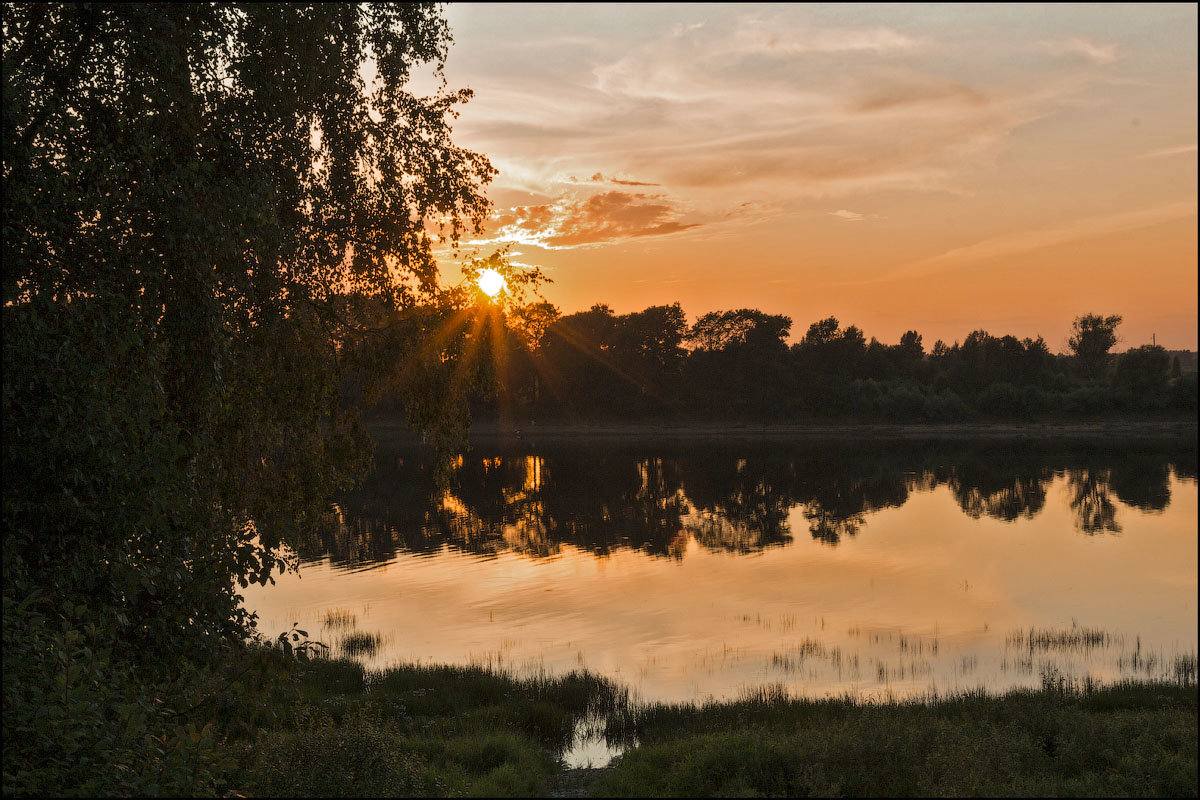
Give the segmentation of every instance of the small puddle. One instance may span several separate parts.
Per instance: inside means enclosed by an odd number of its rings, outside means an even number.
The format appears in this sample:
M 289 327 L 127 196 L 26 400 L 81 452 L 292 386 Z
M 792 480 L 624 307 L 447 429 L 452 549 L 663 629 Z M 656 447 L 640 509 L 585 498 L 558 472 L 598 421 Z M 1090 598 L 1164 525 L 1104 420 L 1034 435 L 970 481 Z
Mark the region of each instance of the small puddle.
M 606 767 L 628 748 L 624 744 L 611 745 L 606 742 L 603 732 L 603 719 L 586 717 L 576 722 L 572 743 L 563 752 L 561 757 L 567 769 L 601 768 Z

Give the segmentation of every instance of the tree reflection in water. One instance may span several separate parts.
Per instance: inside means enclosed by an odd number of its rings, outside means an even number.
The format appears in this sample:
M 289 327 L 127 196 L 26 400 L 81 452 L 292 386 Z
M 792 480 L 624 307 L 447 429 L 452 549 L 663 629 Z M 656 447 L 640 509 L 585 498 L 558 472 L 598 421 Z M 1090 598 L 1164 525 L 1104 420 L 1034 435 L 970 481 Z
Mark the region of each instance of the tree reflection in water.
M 911 493 L 927 492 L 945 484 L 966 516 L 1012 522 L 1042 513 L 1055 475 L 1066 475 L 1068 501 L 1078 529 L 1089 534 L 1121 532 L 1118 504 L 1158 512 L 1170 503 L 1170 476 L 1196 480 L 1195 445 L 1178 448 L 1060 446 L 1053 448 L 889 444 L 886 448 L 840 442 L 764 446 L 724 445 L 699 448 L 590 446 L 473 454 L 458 459 L 446 483 L 435 482 L 433 454 L 414 448 L 381 452 L 365 487 L 342 498 L 337 523 L 315 532 L 299 548 L 302 559 L 329 558 L 346 566 L 391 560 L 398 552 L 435 553 L 447 546 L 484 557 L 506 552 L 549 558 L 568 545 L 601 555 L 626 547 L 659 557 L 682 558 L 691 542 L 712 551 L 746 555 L 792 542 L 792 519 L 804 519 L 813 538 L 831 546 L 859 533 L 871 513 L 905 504 Z
M 1077 527 L 1089 534 L 1108 532 L 1118 533 L 1122 530 L 1116 519 L 1116 507 L 1110 496 L 1110 470 L 1080 469 L 1067 472 L 1071 496 L 1070 506 L 1075 513 Z

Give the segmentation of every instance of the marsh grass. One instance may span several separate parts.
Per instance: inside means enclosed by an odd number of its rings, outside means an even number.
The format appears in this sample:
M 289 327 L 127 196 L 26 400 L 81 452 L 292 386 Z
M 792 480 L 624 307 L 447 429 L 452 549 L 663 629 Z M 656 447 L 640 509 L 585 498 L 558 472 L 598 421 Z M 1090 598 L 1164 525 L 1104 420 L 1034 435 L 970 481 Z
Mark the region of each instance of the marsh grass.
M 1171 677 L 1174 682 L 1180 685 L 1194 687 L 1197 682 L 1197 660 L 1196 653 L 1179 655 L 1173 659 Z
M 544 674 L 518 676 L 472 667 L 414 665 L 371 672 L 355 661 L 343 658 L 296 664 L 296 695 L 279 725 L 260 736 L 251 748 L 238 791 L 252 795 L 347 796 L 535 796 L 548 794 L 559 769 L 558 756 L 572 743 L 582 719 L 602 719 L 630 703 L 628 691 L 607 680 L 583 672 L 554 677 Z
M 354 631 L 341 638 L 338 642 L 338 647 L 342 655 L 353 658 L 376 655 L 383 641 L 381 634 L 358 631 Z
M 1019 630 L 1009 634 L 1006 640 L 1006 645 L 1013 648 L 1027 648 L 1030 653 L 1053 651 L 1077 651 L 1086 652 L 1093 649 L 1105 648 L 1113 643 L 1113 637 L 1103 629 L 1084 627 L 1074 625 L 1068 630 L 1061 630 L 1030 628 L 1026 631 Z
M 357 618 L 355 614 L 347 609 L 329 609 L 325 613 L 322 619 L 322 624 L 324 628 L 334 630 L 342 630 L 355 627 L 357 623 Z
M 625 753 L 592 787 L 593 796 L 783 796 L 944 795 L 1194 796 L 1196 783 L 1196 687 L 1160 681 L 1101 686 L 1089 678 L 1075 679 L 1051 672 L 1044 675 L 1042 690 L 1017 690 L 998 697 L 979 691 L 901 700 L 866 701 L 850 695 L 824 699 L 800 699 L 775 691 L 744 694 L 737 702 L 642 706 L 614 716 L 607 733 L 615 741 L 636 739 L 638 746 Z
M 285 714 L 261 730 L 246 752 L 236 791 L 250 795 L 544 796 L 563 787 L 562 755 L 579 735 L 599 732 L 614 751 L 624 751 L 609 768 L 571 776 L 571 789 L 599 796 L 1064 795 L 1194 796 L 1196 782 L 1197 696 L 1194 655 L 1175 659 L 1178 680 L 1129 682 L 1108 686 L 1045 669 L 1041 687 L 995 696 L 981 690 L 900 700 L 891 696 L 869 699 L 851 695 L 819 699 L 797 697 L 781 684 L 746 688 L 736 701 L 681 704 L 642 703 L 611 681 L 581 671 L 561 676 L 494 671 L 475 666 L 411 665 L 373 672 L 346 658 L 296 664 L 295 693 Z

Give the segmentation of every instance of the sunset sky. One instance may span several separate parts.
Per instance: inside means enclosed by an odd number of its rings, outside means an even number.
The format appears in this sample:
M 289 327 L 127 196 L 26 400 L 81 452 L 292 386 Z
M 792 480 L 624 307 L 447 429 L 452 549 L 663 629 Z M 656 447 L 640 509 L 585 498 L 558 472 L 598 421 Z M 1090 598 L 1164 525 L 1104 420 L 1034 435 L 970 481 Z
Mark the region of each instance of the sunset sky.
M 482 253 L 511 242 L 513 261 L 542 267 L 553 281 L 543 292 L 567 314 L 604 301 L 620 314 L 678 300 L 692 320 L 710 310 L 749 307 L 790 315 L 796 339 L 812 321 L 832 314 L 891 344 L 909 327 L 923 332 L 927 349 L 935 339 L 960 340 L 973 328 L 1045 338 L 1052 350 L 1064 351 L 1072 317 L 1088 312 L 1124 314 L 1120 350 L 1156 339 L 1169 348 L 1197 347 L 1197 9 L 1195 5 L 950 6 L 490 5 L 455 4 L 447 11 L 455 40 L 446 69 L 447 84 L 476 92 L 455 125 L 456 143 L 486 153 L 500 172 L 489 192 L 498 212 L 487 233 L 468 244 Z

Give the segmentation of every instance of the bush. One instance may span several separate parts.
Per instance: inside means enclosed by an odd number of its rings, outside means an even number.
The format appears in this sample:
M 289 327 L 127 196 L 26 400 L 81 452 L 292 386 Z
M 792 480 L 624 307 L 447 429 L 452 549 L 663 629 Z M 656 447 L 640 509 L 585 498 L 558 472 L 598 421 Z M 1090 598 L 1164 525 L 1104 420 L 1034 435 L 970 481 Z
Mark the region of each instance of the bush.
M 1024 399 L 1021 392 L 1012 384 L 1005 382 L 998 382 L 987 387 L 977 396 L 976 405 L 982 412 L 997 416 L 1013 416 L 1024 412 Z
M 1170 359 L 1165 349 L 1159 346 L 1150 345 L 1129 350 L 1117 360 L 1114 379 L 1117 387 L 1128 399 L 1129 405 L 1134 408 L 1159 409 L 1166 405 L 1169 382 Z
M 1116 395 L 1110 388 L 1100 385 L 1090 385 L 1077 388 L 1065 396 L 1064 401 L 1065 410 L 1072 413 L 1095 414 L 1113 409 L 1116 405 Z
M 1188 372 L 1173 379 L 1169 392 L 1169 402 L 1171 408 L 1181 411 L 1196 412 L 1197 408 L 1198 385 L 1196 372 Z
M 242 789 L 256 796 L 299 797 L 409 797 L 448 796 L 447 787 L 442 777 L 405 742 L 400 728 L 364 716 L 337 726 L 329 725 L 298 731 L 268 733 L 255 746 L 255 762 L 246 775 Z
M 113 657 L 111 632 L 95 622 L 75 622 L 88 617 L 86 607 L 66 604 L 55 614 L 45 613 L 34 596 L 19 604 L 4 598 L 3 794 L 95 796 L 163 795 L 187 796 L 217 793 L 234 763 L 222 748 L 212 722 L 194 721 L 164 703 L 163 698 L 193 698 L 196 680 L 184 661 L 177 678 L 149 682 L 129 665 Z

